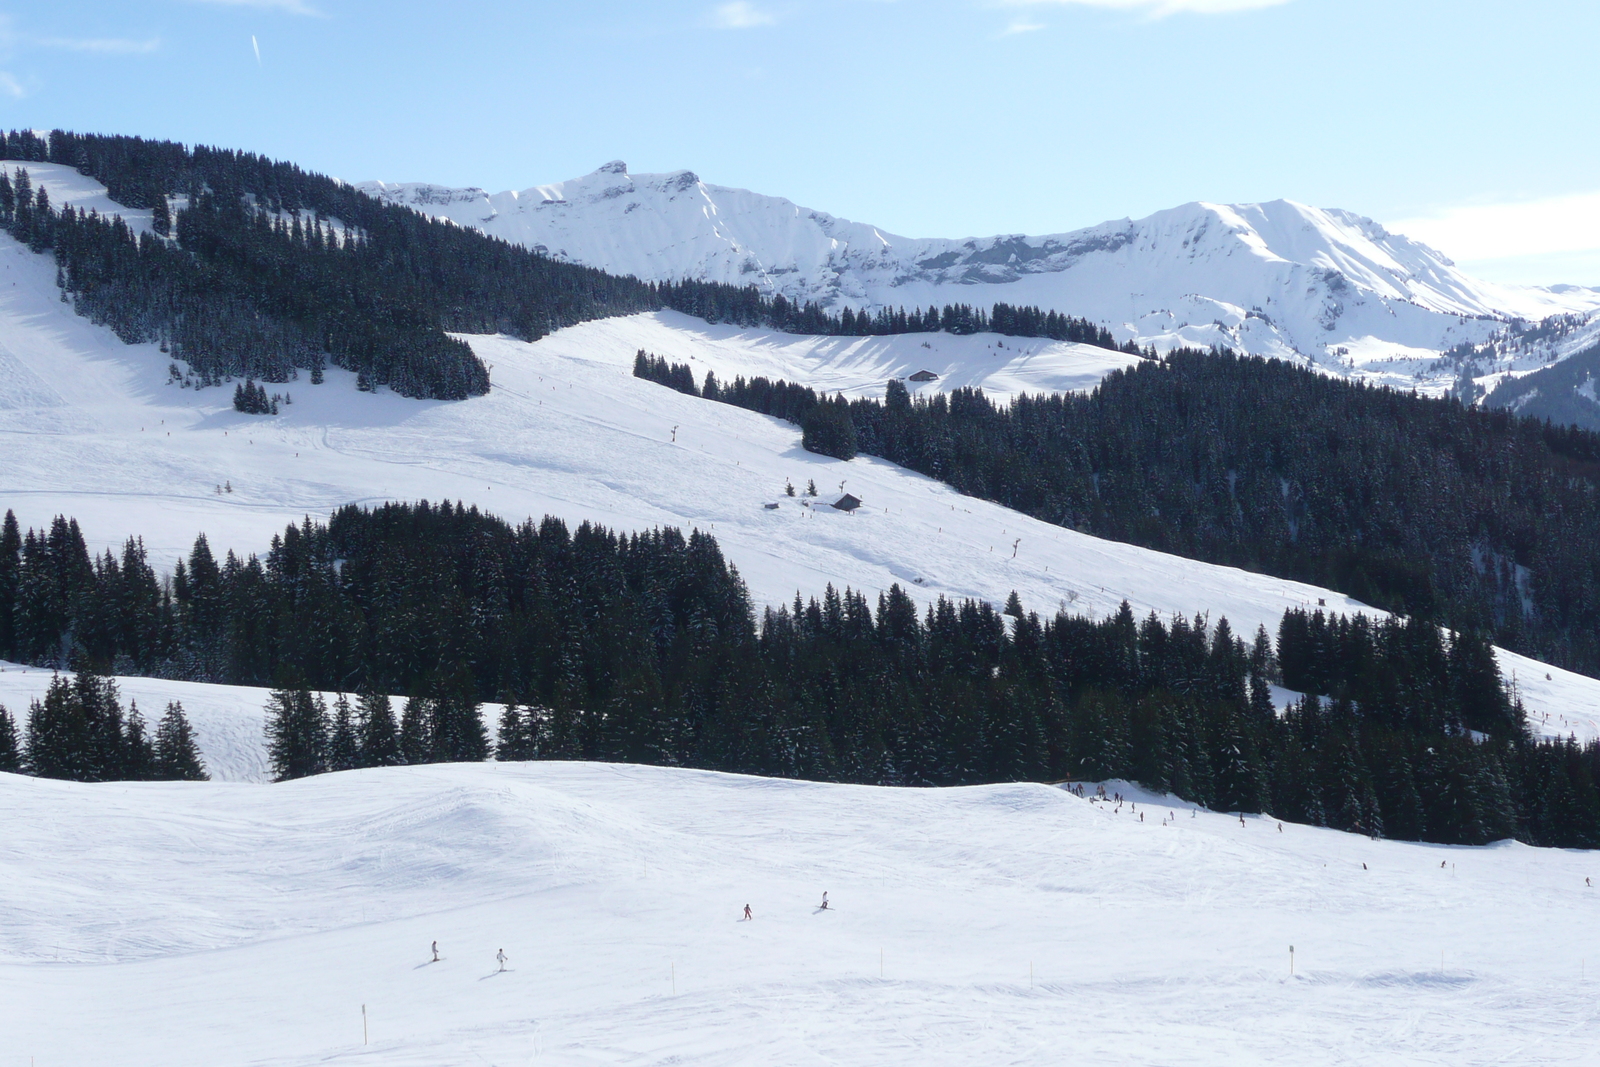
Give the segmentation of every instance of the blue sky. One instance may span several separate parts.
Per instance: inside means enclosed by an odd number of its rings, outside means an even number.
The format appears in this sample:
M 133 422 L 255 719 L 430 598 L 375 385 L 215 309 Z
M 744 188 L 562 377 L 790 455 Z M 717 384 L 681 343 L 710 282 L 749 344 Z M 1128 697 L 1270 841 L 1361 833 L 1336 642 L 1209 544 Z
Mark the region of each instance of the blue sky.
M 0 124 L 136 134 L 252 149 L 348 179 L 426 180 L 507 189 L 575 177 L 617 157 L 637 172 L 691 168 L 711 182 L 746 187 L 916 237 L 1059 231 L 1201 199 L 1230 202 L 1285 198 L 1358 211 L 1428 240 L 1479 273 L 1509 281 L 1600 283 L 1600 140 L 1593 135 L 1593 42 L 1600 38 L 1600 4 L 1582 0 L 772 0 L 530 2 L 370 0 L 0 0 Z

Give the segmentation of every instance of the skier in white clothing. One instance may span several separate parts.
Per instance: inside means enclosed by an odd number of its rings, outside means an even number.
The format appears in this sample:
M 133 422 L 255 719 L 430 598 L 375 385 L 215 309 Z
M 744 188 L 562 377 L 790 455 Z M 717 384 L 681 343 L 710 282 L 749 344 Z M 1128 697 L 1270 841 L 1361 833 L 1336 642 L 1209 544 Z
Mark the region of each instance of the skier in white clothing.
M 496 958 L 499 964 L 499 971 L 504 972 L 506 963 L 508 958 L 502 949 L 498 950 Z

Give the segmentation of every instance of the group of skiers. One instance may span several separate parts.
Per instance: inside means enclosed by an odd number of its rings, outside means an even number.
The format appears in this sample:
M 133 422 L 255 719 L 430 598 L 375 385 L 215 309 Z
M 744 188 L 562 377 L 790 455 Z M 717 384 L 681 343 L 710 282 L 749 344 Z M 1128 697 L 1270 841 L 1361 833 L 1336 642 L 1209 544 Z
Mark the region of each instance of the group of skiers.
M 498 973 L 504 972 L 509 958 L 502 948 L 497 951 L 495 958 L 498 964 Z M 434 940 L 431 944 L 432 957 L 430 962 L 441 962 L 438 940 Z M 828 893 L 824 890 L 818 911 L 831 911 Z M 753 921 L 753 913 L 751 905 L 744 905 L 742 921 Z
M 506 970 L 506 964 L 509 958 L 504 952 L 503 947 L 497 951 L 495 959 L 498 961 L 498 973 Z M 432 958 L 430 962 L 441 962 L 438 940 L 433 940 L 431 946 Z
M 828 893 L 824 891 L 819 905 L 816 911 L 825 911 L 832 910 L 829 901 Z M 753 920 L 753 914 L 751 905 L 745 904 L 743 911 L 743 915 L 741 921 L 749 921 Z

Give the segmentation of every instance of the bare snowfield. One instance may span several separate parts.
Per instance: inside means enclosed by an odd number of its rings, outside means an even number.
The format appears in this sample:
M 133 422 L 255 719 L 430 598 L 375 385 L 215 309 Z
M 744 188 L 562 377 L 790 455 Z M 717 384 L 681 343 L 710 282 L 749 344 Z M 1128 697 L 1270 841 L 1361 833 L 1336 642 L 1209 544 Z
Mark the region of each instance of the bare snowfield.
M 1191 809 L 1110 783 L 1132 800 L 1118 809 L 1037 784 L 934 790 L 852 787 L 620 765 L 535 763 L 438 766 L 341 773 L 279 785 L 58 783 L 0 775 L 7 829 L 0 839 L 0 1065 L 157 1065 L 756 1064 L 1591 1064 L 1600 1038 L 1600 950 L 1596 854 L 1505 845 L 1475 849 L 1407 844 Z

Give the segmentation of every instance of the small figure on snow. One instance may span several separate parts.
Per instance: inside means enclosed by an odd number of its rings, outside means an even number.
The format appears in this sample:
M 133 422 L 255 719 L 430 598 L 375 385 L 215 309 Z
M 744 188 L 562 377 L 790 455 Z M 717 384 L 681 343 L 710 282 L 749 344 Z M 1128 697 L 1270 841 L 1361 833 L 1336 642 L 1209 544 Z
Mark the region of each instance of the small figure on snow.
M 1586 876 L 1585 882 L 1587 887 L 1592 887 L 1592 883 L 1590 878 Z
M 822 899 L 819 910 L 829 910 L 829 905 L 828 894 L 825 890 L 822 895 Z
M 439 953 L 438 943 L 435 939 L 431 944 L 432 956 L 432 962 L 439 962 L 440 958 Z
M 742 921 L 751 921 L 753 917 L 751 906 L 746 904 L 743 911 L 743 917 Z
M 502 949 L 497 951 L 496 959 L 497 959 L 499 966 L 499 972 L 504 972 L 506 963 L 508 958 Z

